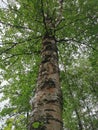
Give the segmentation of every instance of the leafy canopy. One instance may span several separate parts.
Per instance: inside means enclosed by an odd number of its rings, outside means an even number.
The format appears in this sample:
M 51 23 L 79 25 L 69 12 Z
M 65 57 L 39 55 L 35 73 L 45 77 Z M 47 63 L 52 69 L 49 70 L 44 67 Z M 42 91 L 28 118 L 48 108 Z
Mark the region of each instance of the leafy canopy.
M 55 36 L 57 42 L 59 58 L 59 62 L 61 73 L 61 82 L 64 98 L 64 112 L 63 117 L 64 123 L 67 128 L 71 130 L 81 129 L 82 130 L 97 129 L 98 125 L 97 124 L 98 120 L 97 111 L 98 111 L 97 107 L 98 93 L 97 95 L 98 87 L 97 77 L 98 67 L 98 48 L 97 44 L 98 40 L 98 11 L 98 4 L 97 0 L 67 0 L 62 3 L 56 0 L 15 0 L 4 4 L 4 7 L 1 7 L 0 12 L 0 33 L 1 37 L 0 48 L 0 65 L 1 69 L 0 71 L 2 76 L 0 81 L 6 80 L 8 83 L 0 88 L 0 91 L 4 94 L 1 100 L 2 101 L 9 99 L 9 104 L 4 107 L 0 113 L 1 117 L 8 115 L 10 117 L 6 122 L 6 126 L 2 127 L 5 130 L 11 129 L 14 125 L 14 130 L 18 130 L 22 129 L 25 130 L 28 124 L 28 118 L 31 111 L 30 100 L 34 93 L 34 89 L 36 85 L 38 70 L 40 64 L 41 58 L 40 56 L 42 39 L 46 32 L 50 33 Z M 53 28 L 51 29 L 46 25 L 45 20 L 45 15 L 49 18 Z M 34 124 L 34 127 L 36 127 L 40 124 Z

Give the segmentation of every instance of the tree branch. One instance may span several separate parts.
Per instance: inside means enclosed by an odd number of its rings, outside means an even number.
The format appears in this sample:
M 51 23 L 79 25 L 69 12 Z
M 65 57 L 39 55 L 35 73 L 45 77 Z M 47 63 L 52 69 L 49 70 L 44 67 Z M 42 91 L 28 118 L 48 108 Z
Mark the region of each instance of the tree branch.
M 3 61 L 7 59 L 9 59 L 17 56 L 26 55 L 30 55 L 35 54 L 40 55 L 41 51 L 40 50 L 38 51 L 28 52 L 18 53 L 14 54 L 16 53 L 10 55 L 10 56 L 7 57 L 3 59 Z
M 0 55 L 3 53 L 7 52 L 16 46 L 16 44 L 13 45 L 0 53 Z
M 43 0 L 41 0 L 41 10 L 43 18 L 43 22 L 45 27 L 46 32 L 47 30 L 46 22 L 45 18 L 46 20 L 44 10 Z
M 81 45 L 85 45 L 93 49 L 93 50 L 97 50 L 95 48 L 88 44 L 84 42 L 79 42 L 81 41 L 71 38 L 69 39 L 63 39 L 57 40 L 55 41 L 60 43 L 61 42 L 68 42 L 70 44 L 69 42 L 75 42 L 80 44 Z
M 12 44 L 12 46 L 4 50 L 0 53 L 0 55 L 6 52 L 7 52 L 13 48 L 17 45 L 24 43 L 27 41 L 30 41 L 34 38 L 29 38 L 25 39 L 19 42 L 8 42 L 3 44 Z M 40 37 L 34 37 L 38 40 L 43 36 L 38 36 Z M 2 43 L 1 45 L 3 45 Z
M 56 20 L 55 27 L 56 27 L 60 24 L 62 20 L 62 16 L 63 4 L 63 0 L 59 0 L 60 9 L 59 10 L 59 14 Z
M 22 28 L 20 29 L 25 29 L 33 31 L 31 28 L 26 27 L 18 25 L 12 25 L 14 24 L 4 22 L 0 20 L 0 23 L 4 25 L 9 26 L 15 28 L 20 28 L 18 29 Z

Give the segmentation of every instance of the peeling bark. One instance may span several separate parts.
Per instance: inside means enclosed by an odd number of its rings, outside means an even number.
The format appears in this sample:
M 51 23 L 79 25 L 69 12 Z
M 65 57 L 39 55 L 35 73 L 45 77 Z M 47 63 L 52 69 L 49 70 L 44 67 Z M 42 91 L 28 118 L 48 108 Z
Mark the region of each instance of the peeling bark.
M 56 42 L 54 37 L 45 36 L 43 39 L 42 44 L 42 50 L 41 55 L 42 57 L 42 61 L 40 65 L 38 78 L 36 90 L 35 95 L 33 99 L 32 106 L 32 113 L 30 121 L 29 130 L 61 130 L 63 129 L 62 118 L 62 95 L 60 86 L 59 75 L 58 57 L 57 48 Z M 38 126 L 34 125 L 34 123 L 39 125 Z M 33 128 L 36 127 L 38 128 Z

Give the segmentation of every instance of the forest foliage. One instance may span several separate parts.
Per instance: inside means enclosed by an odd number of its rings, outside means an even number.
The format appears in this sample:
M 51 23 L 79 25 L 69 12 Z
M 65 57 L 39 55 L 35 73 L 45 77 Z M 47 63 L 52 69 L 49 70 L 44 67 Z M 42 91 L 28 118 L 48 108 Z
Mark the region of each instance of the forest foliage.
M 31 111 L 31 104 L 30 106 L 31 97 L 33 97 L 35 90 L 39 67 L 41 59 L 40 55 L 41 49 L 41 45 L 42 39 L 46 32 L 50 33 L 55 36 L 58 48 L 59 60 L 60 74 L 60 78 L 63 95 L 63 121 L 65 130 L 98 130 L 98 4 L 97 0 L 68 0 L 64 1 L 50 0 L 13 0 L 7 3 L 3 1 L 4 5 L 0 9 L 0 66 L 0 80 L 1 80 L 0 91 L 3 95 L 0 101 L 1 102 L 8 100 L 8 102 L 0 112 L 0 117 L 2 121 L 6 119 L 6 123 L 2 126 L 1 130 L 10 130 L 14 127 L 14 130 L 26 130 L 28 125 L 29 115 Z M 46 28 L 44 21 L 43 13 L 49 16 L 50 20 L 50 24 L 53 24 L 53 29 Z M 7 81 L 6 85 L 2 85 L 2 81 Z M 61 2 L 63 2 L 61 7 Z

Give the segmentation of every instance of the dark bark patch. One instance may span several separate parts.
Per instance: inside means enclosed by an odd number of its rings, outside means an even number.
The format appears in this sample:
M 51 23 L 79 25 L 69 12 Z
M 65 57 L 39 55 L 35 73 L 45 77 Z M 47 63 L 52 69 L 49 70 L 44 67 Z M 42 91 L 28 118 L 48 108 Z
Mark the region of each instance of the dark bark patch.
M 45 111 L 54 111 L 55 113 L 55 110 L 53 109 L 45 109 Z
M 52 79 L 48 79 L 48 80 L 43 81 L 40 86 L 41 89 L 48 88 L 55 88 L 56 87 L 55 83 Z
M 46 46 L 45 49 L 46 50 L 50 50 L 50 52 L 53 48 L 53 46 L 51 46 L 50 44 Z
M 42 60 L 42 64 L 43 63 L 49 62 L 51 58 L 51 54 L 49 55 L 47 55 L 43 56 Z
M 43 42 L 42 42 L 44 46 L 49 43 L 49 44 L 52 43 L 52 44 L 56 42 L 55 37 L 52 36 L 52 37 L 48 35 L 45 35 L 44 39 L 43 37 Z
M 47 103 L 52 103 L 50 104 L 55 103 L 57 102 L 58 104 L 58 100 L 47 100 Z
M 42 52 L 43 53 L 44 52 L 51 51 L 52 53 L 55 52 L 57 53 L 58 49 L 56 45 L 48 42 L 49 43 L 45 43 L 47 44 L 43 47 Z

